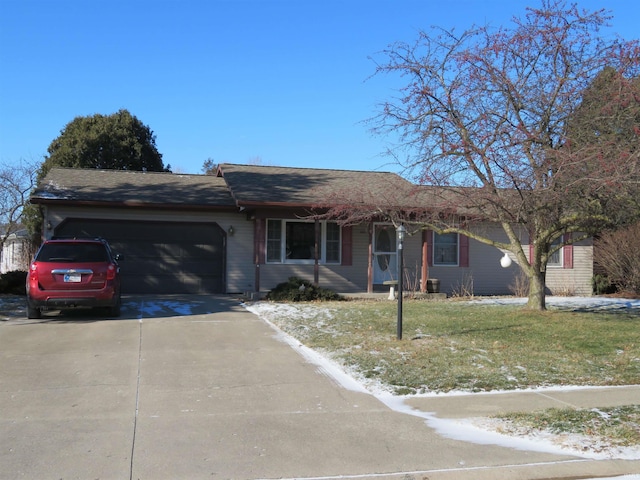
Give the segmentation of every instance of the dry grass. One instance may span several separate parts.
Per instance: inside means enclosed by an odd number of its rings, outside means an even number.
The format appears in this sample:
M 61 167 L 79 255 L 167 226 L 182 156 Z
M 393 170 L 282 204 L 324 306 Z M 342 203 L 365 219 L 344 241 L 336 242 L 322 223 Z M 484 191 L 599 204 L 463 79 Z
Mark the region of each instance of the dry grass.
M 399 395 L 430 391 L 445 392 L 455 390 L 478 391 L 504 390 L 557 385 L 623 385 L 640 383 L 640 317 L 629 314 L 554 311 L 530 312 L 517 307 L 448 302 L 405 301 L 403 314 L 404 340 L 396 340 L 396 304 L 392 302 L 366 302 L 358 301 L 294 306 L 299 309 L 308 309 L 305 315 L 282 316 L 272 321 L 310 347 L 324 351 L 362 377 L 382 383 Z

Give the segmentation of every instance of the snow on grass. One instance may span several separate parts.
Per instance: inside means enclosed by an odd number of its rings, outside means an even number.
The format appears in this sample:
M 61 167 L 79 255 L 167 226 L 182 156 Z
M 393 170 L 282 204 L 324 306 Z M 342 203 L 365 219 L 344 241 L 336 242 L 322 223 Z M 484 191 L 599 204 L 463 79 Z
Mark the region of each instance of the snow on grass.
M 617 459 L 640 460 L 640 446 L 621 447 L 610 445 L 604 440 L 576 434 L 556 434 L 546 431 L 518 429 L 504 420 L 486 418 L 444 419 L 436 417 L 434 413 L 420 411 L 407 405 L 405 401 L 415 396 L 394 396 L 389 387 L 362 377 L 346 369 L 332 359 L 329 353 L 312 350 L 276 326 L 276 318 L 280 323 L 283 318 L 302 319 L 321 323 L 332 316 L 329 308 L 312 305 L 301 305 L 258 302 L 244 305 L 247 310 L 262 318 L 278 332 L 277 337 L 290 345 L 311 363 L 317 365 L 321 373 L 331 378 L 341 386 L 350 390 L 372 394 L 392 410 L 424 418 L 426 423 L 445 437 L 480 444 L 493 444 L 517 449 L 575 456 L 592 459 Z M 547 304 L 563 308 L 640 308 L 640 300 L 616 299 L 585 297 L 549 297 Z M 524 303 L 524 299 L 512 298 L 506 299 L 497 298 L 473 301 L 509 304 Z M 585 387 L 563 387 L 526 389 L 534 392 L 547 390 L 568 391 Z M 468 395 L 469 392 L 457 392 L 424 394 L 418 396 Z M 628 480 L 640 480 L 639 475 L 619 477 Z M 501 392 L 486 392 L 492 394 Z
M 640 311 L 640 299 L 631 299 L 593 296 L 591 297 L 572 297 L 546 296 L 546 303 L 547 307 L 568 310 L 615 310 L 628 309 L 634 311 Z M 523 305 L 527 303 L 527 298 L 521 297 L 490 297 L 470 300 L 468 303 L 479 304 L 518 305 Z

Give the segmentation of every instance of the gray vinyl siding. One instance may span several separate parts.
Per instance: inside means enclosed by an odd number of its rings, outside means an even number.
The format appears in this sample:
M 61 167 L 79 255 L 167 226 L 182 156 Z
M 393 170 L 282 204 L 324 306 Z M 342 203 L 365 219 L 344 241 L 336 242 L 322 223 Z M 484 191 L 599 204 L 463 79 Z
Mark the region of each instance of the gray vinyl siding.
M 418 232 L 412 235 L 408 235 L 404 243 L 403 268 L 404 273 L 403 280 L 403 288 L 407 291 L 419 291 L 422 268 L 422 232 Z
M 592 287 L 593 267 L 593 247 L 592 240 L 590 239 L 574 244 L 573 249 L 573 268 L 569 269 L 560 267 L 555 267 L 551 266 L 547 268 L 546 285 L 549 293 L 553 295 L 574 295 L 587 296 L 592 295 L 593 291 Z
M 513 283 L 520 270 L 514 261 L 509 268 L 501 268 L 499 259 L 505 254 L 497 248 L 469 238 L 469 267 L 451 266 L 429 266 L 429 278 L 436 278 L 440 280 L 441 290 L 449 295 L 462 295 L 471 293 L 475 295 L 508 295 L 512 294 L 510 287 Z M 480 233 L 494 238 L 498 241 L 507 241 L 506 236 L 500 228 L 484 226 Z
M 261 291 L 266 292 L 272 289 L 280 283 L 285 282 L 291 277 L 295 277 L 300 278 L 310 283 L 314 281 L 314 266 L 306 264 L 265 264 L 260 266 L 260 279 Z M 327 288 L 337 292 L 345 293 L 366 291 L 366 281 L 364 289 L 350 280 L 351 277 L 350 273 L 356 271 L 352 268 L 354 267 L 319 265 L 319 286 L 323 288 Z
M 494 247 L 469 239 L 469 267 L 449 266 L 428 266 L 428 277 L 440 280 L 441 291 L 451 296 L 466 293 L 477 295 L 513 295 L 517 278 L 524 274 L 515 260 L 515 256 L 511 253 L 512 265 L 506 268 L 500 267 L 500 259 L 505 253 Z M 546 280 L 547 292 L 553 295 L 592 295 L 591 281 L 593 273 L 593 248 L 591 239 L 573 244 L 573 268 L 548 267 Z M 405 256 L 405 272 L 412 276 L 415 272 L 420 276 L 421 258 L 421 238 L 418 233 L 407 241 Z M 501 242 L 507 242 L 507 236 L 499 226 L 484 225 L 480 227 L 479 233 L 489 236 Z M 529 253 L 528 236 L 523 231 L 519 232 L 525 254 L 528 258 Z

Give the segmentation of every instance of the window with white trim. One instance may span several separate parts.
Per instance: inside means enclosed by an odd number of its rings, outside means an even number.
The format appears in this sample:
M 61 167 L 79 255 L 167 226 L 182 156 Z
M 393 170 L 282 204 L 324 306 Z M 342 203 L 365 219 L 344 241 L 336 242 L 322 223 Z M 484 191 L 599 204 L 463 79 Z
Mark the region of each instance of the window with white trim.
M 433 239 L 433 265 L 450 266 L 457 266 L 458 264 L 459 241 L 457 233 L 438 234 L 434 232 Z
M 560 248 L 550 255 L 547 262 L 547 266 L 556 267 L 563 267 L 563 250 L 564 249 Z M 550 248 L 552 249 L 558 246 L 561 242 L 562 238 L 560 237 L 551 242 Z
M 266 263 L 315 263 L 316 231 L 315 222 L 300 220 L 291 220 L 269 219 L 267 223 L 266 242 Z M 336 264 L 341 262 L 341 230 L 336 222 L 319 221 L 320 232 L 318 243 L 319 262 Z

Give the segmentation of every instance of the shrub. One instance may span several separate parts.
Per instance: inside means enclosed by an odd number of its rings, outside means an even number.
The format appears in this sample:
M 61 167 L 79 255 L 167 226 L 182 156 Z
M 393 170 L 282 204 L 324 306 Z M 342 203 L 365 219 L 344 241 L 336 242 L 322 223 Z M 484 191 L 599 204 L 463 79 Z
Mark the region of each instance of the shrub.
M 321 288 L 309 282 L 297 277 L 290 277 L 287 282 L 280 283 L 272 290 L 267 294 L 266 299 L 276 301 L 289 301 L 293 302 L 304 301 L 322 301 L 339 300 L 343 299 L 340 295 L 328 289 Z
M 592 278 L 592 282 L 593 292 L 596 295 L 600 295 L 611 294 L 616 292 L 616 288 L 609 279 L 606 275 L 599 274 L 595 274 Z
M 599 269 L 604 272 L 611 282 L 619 291 L 640 294 L 640 223 L 614 231 L 607 232 L 594 241 L 594 262 Z
M 512 284 L 509 285 L 509 289 L 514 296 L 521 297 L 527 297 L 529 292 L 529 279 L 526 275 L 524 271 L 520 269 Z
M 0 275 L 0 293 L 5 294 L 26 295 L 25 286 L 27 272 L 23 271 L 11 271 Z
M 474 295 L 474 283 L 473 276 L 469 273 L 464 275 L 461 281 L 457 285 L 453 287 L 452 293 L 452 297 L 456 298 L 472 298 Z

